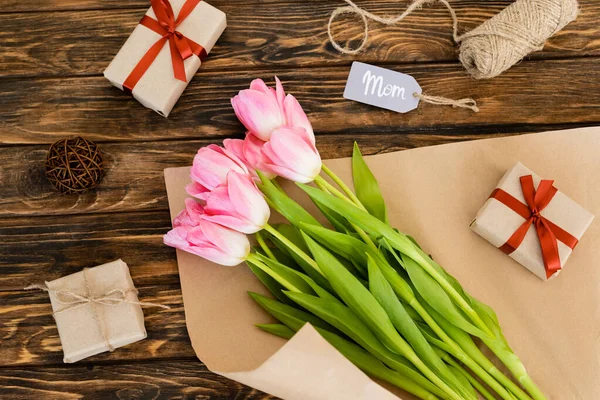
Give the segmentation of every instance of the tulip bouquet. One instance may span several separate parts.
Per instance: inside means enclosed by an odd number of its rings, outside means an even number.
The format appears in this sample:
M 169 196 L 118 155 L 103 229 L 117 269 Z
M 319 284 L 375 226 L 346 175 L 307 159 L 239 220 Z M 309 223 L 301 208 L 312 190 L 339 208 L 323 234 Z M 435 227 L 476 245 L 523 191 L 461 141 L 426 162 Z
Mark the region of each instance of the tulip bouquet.
M 191 198 L 186 199 L 186 207 L 173 221 L 173 229 L 163 237 L 166 244 L 226 266 L 234 266 L 244 261 L 274 297 L 250 293 L 251 297 L 280 323 L 256 325 L 262 330 L 288 339 L 308 321 L 337 350 L 367 374 L 388 382 L 423 399 L 477 400 L 478 393 L 486 399 L 523 400 L 541 400 L 545 398 L 505 339 L 494 310 L 467 294 L 461 285 L 425 252 L 412 237 L 390 226 L 379 185 L 355 145 L 352 160 L 354 191 L 320 161 L 311 124 L 295 98 L 285 94 L 280 81 L 276 79 L 276 89 L 270 88 L 261 80 L 255 80 L 231 100 L 238 118 L 248 130 L 244 140 L 226 139 L 222 146 L 211 145 L 200 149 L 194 159 L 191 175 L 192 182 L 186 189 Z M 275 177 L 293 180 L 311 199 L 331 225 L 326 228 L 312 215 L 286 194 Z M 498 370 L 475 343 L 477 338 L 501 360 L 514 376 L 518 384 Z M 289 224 L 269 225 L 271 208 L 286 218 Z M 254 234 L 256 246 L 252 247 L 248 237 Z

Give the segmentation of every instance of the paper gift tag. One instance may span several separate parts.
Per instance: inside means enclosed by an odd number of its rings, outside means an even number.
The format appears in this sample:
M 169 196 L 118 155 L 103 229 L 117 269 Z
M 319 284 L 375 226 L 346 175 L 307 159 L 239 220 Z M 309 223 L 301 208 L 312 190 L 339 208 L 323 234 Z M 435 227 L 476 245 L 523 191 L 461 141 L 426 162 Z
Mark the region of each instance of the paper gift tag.
M 422 90 L 420 86 L 412 76 L 383 68 L 359 62 L 353 62 L 344 92 L 344 98 L 386 109 L 402 113 L 405 113 L 417 108 L 420 99 L 413 94 L 421 94 Z

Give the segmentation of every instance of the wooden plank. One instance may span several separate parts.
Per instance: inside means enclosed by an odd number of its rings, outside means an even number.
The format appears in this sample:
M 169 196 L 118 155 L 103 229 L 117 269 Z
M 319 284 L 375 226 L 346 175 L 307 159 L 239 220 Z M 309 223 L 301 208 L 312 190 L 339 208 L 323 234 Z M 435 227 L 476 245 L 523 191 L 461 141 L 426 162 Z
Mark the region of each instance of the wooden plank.
M 19 367 L 0 370 L 0 385 L 2 389 L 2 399 L 9 400 L 51 399 L 56 400 L 88 399 L 93 400 L 118 399 L 197 399 L 276 400 L 277 398 L 210 372 L 198 361 L 182 360 L 110 365 L 87 365 L 32 367 Z
M 3 220 L 0 227 L 0 291 L 19 290 L 30 284 L 53 280 L 79 271 L 85 267 L 91 267 L 121 258 L 128 263 L 133 280 L 138 286 L 159 285 L 179 285 L 179 280 L 174 250 L 163 244 L 162 237 L 171 227 L 170 215 L 166 210 L 157 212 L 124 213 L 116 214 L 96 214 L 75 216 L 23 217 Z
M 491 80 L 477 81 L 470 78 L 460 66 L 448 64 L 425 64 L 392 68 L 413 75 L 420 83 L 426 93 L 454 98 L 474 97 L 478 102 L 481 112 L 421 103 L 417 110 L 403 115 L 346 100 L 342 96 L 348 73 L 348 67 L 336 67 L 293 70 L 241 71 L 231 75 L 225 80 L 222 73 L 207 72 L 191 82 L 168 120 L 143 107 L 131 97 L 111 86 L 101 77 L 57 79 L 0 80 L 4 106 L 0 110 L 0 144 L 50 143 L 65 136 L 81 134 L 92 140 L 117 141 L 220 137 L 241 134 L 244 130 L 232 111 L 229 99 L 241 89 L 246 88 L 253 78 L 262 77 L 271 83 L 274 73 L 280 77 L 288 91 L 296 96 L 305 109 L 318 133 L 347 133 L 398 132 L 422 129 L 498 126 L 508 124 L 594 124 L 600 121 L 600 64 L 593 58 L 572 60 L 550 60 L 522 63 L 507 73 Z
M 168 141 L 129 143 L 103 143 L 101 149 L 105 158 L 106 174 L 98 189 L 79 195 L 63 195 L 55 191 L 45 177 L 44 162 L 47 152 L 47 146 L 20 146 L 0 147 L 0 216 L 59 215 L 88 213 L 157 210 L 164 210 L 168 208 L 163 176 L 164 168 L 190 165 L 198 148 L 209 144 L 210 140 Z M 472 134 L 460 133 L 456 130 L 439 132 L 375 135 L 326 135 L 318 137 L 317 144 L 323 158 L 333 158 L 351 155 L 353 141 L 357 141 L 366 154 L 371 154 L 456 141 L 480 138 L 483 131 Z M 22 222 L 16 221 L 20 226 L 37 225 L 34 220 Z
M 150 0 L 32 0 L 25 2 L 18 0 L 3 0 L 3 6 L 0 13 L 35 12 L 47 12 L 77 10 L 101 10 L 124 9 L 147 9 L 150 5 Z M 251 3 L 257 5 L 270 5 L 280 3 L 287 0 L 234 0 L 238 4 Z M 210 4 L 219 7 L 231 0 L 211 0 Z M 331 0 L 309 0 L 313 2 L 326 1 Z
M 388 64 L 457 60 L 457 46 L 452 42 L 450 17 L 444 7 L 432 6 L 410 17 L 393 27 L 386 27 L 376 23 L 371 23 L 369 48 L 358 56 L 342 56 L 329 44 L 326 27 L 329 16 L 337 4 L 325 1 L 281 2 L 257 7 L 253 2 L 237 3 L 222 1 L 212 3 L 228 14 L 228 27 L 202 68 L 202 73 L 235 69 L 246 70 L 252 67 L 291 66 L 298 67 L 348 64 L 352 60 Z M 139 9 L 35 13 L 0 14 L 0 77 L 21 76 L 44 76 L 99 75 L 108 65 L 144 13 L 145 6 Z M 600 55 L 600 25 L 596 22 L 600 11 L 600 3 L 595 0 L 582 0 L 580 17 L 550 40 L 543 51 L 532 53 L 532 59 Z M 461 19 L 461 30 L 470 30 L 496 14 L 511 2 L 507 0 L 489 2 L 484 6 L 477 0 L 465 0 L 452 3 Z M 342 17 L 333 26 L 339 40 L 349 39 L 356 45 L 360 40 L 363 29 L 360 19 L 353 17 Z M 403 9 L 403 5 L 382 0 L 373 0 L 363 4 L 378 15 L 391 15 Z M 28 7 L 30 2 L 17 2 Z
M 63 357 L 62 350 L 48 295 L 37 291 L 12 291 L 0 292 L 0 337 L 2 341 L 0 348 L 0 366 L 61 364 Z M 174 358 L 195 358 L 195 354 L 191 346 L 187 332 L 180 288 L 176 286 L 145 287 L 138 285 L 140 300 L 168 305 L 172 308 L 168 310 L 157 308 L 144 308 L 145 321 L 148 337 L 143 340 L 118 349 L 111 353 L 107 352 L 91 357 L 87 362 L 105 362 L 161 359 Z M 34 278 L 45 279 L 45 274 L 40 270 Z

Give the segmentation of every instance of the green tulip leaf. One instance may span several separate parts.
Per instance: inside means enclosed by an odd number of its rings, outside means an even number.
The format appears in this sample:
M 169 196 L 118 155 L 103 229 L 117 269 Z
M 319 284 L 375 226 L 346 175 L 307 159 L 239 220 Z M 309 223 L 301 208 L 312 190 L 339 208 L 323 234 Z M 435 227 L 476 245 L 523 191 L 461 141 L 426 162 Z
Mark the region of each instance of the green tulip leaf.
M 309 284 L 305 280 L 298 276 L 297 271 L 267 257 L 260 254 L 254 254 L 254 256 L 248 259 L 246 263 L 251 264 L 255 267 L 260 269 L 270 276 L 282 286 L 288 290 L 297 291 L 310 294 L 314 294 L 314 292 Z
M 385 310 L 389 316 L 395 328 L 399 331 L 412 347 L 423 362 L 445 381 L 448 385 L 467 398 L 470 394 L 469 389 L 470 385 L 465 386 L 461 380 L 458 380 L 436 353 L 423 335 L 416 324 L 411 318 L 397 297 L 392 288 L 381 272 L 375 261 L 369 255 L 368 266 L 370 291 Z
M 249 262 L 247 264 L 250 269 L 255 275 L 271 293 L 275 297 L 279 300 L 285 303 L 289 303 L 290 302 L 289 298 L 282 293 L 283 286 L 279 283 L 272 277 L 260 268 L 253 263 Z
M 270 206 L 288 220 L 292 224 L 296 225 L 300 222 L 304 222 L 310 224 L 320 225 L 318 221 L 307 211 L 300 205 L 279 189 L 266 177 L 259 171 L 257 172 L 262 183 L 257 185 L 259 189 L 265 196 Z
M 365 286 L 360 283 L 333 255 L 307 235 L 304 236 L 305 240 L 315 260 L 335 291 L 340 297 L 376 335 L 388 348 L 398 354 L 405 355 L 410 352 L 408 344 L 402 339 L 395 329 L 385 311 Z
M 291 306 L 253 292 L 248 292 L 251 298 L 268 313 L 294 331 L 298 330 L 307 322 L 316 327 L 334 332 L 338 332 L 338 330 L 320 318 L 316 316 L 297 309 Z
M 256 324 L 255 326 L 267 332 L 285 339 L 289 339 L 295 335 L 295 331 L 286 326 L 282 324 Z
M 381 193 L 379 185 L 375 177 L 367 165 L 363 158 L 357 143 L 355 141 L 354 145 L 352 159 L 352 169 L 354 185 L 357 197 L 369 213 L 385 223 L 389 223 L 386 210 L 385 202 Z
M 448 295 L 438 282 L 414 261 L 409 257 L 403 257 L 404 264 L 412 282 L 416 290 L 425 301 L 434 309 L 450 322 L 461 329 L 475 336 L 483 338 L 488 336 L 478 328 L 471 323 L 454 304 Z
M 352 310 L 341 303 L 332 301 L 301 293 L 285 291 L 283 292 L 299 305 L 327 322 L 338 329 L 392 369 L 401 373 L 429 391 L 441 397 L 445 396 L 443 392 L 420 374 L 407 359 L 397 354 L 392 352 L 384 346 L 365 324 L 352 311 Z

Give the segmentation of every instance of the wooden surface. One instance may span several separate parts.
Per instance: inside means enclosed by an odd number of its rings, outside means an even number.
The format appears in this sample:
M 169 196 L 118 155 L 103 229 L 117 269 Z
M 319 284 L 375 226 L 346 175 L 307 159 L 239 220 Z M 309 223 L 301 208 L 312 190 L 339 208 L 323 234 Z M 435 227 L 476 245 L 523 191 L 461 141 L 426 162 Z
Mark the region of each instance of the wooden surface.
M 230 136 L 242 137 L 243 131 L 232 111 L 228 100 L 257 76 L 272 84 L 274 74 L 281 78 L 287 91 L 297 96 L 318 133 L 318 146 L 324 158 L 348 156 L 355 139 L 367 154 L 466 140 L 600 124 L 600 3 L 596 0 L 580 0 L 581 16 L 549 41 L 546 46 L 498 78 L 486 81 L 473 81 L 459 65 L 447 14 L 442 7 L 431 6 L 389 29 L 371 22 L 371 41 L 365 52 L 355 57 L 338 55 L 327 40 L 326 23 L 332 10 L 344 2 L 328 0 L 214 0 L 210 2 L 227 13 L 229 26 L 167 120 L 142 106 L 104 80 L 102 73 L 149 5 L 146 0 L 3 0 L 0 9 L 0 339 L 0 398 L 5 399 L 172 399 L 270 399 L 267 395 L 211 373 L 196 358 L 187 335 L 174 251 L 161 243 L 170 223 L 162 172 L 163 168 L 189 165 L 197 148 Z M 170 304 L 171 310 L 145 309 L 148 339 L 71 365 L 63 365 L 61 349 L 47 294 L 20 291 L 27 283 L 52 279 L 121 257 L 126 261 L 143 300 Z M 414 75 L 427 93 L 455 98 L 474 97 L 481 108 L 481 113 L 423 104 L 406 116 L 343 100 L 342 94 L 351 61 L 371 62 Z M 80 134 L 101 144 L 106 160 L 107 174 L 99 189 L 79 196 L 63 196 L 54 192 L 44 176 L 43 163 L 49 144 L 65 136 Z M 510 0 L 453 0 L 463 30 L 471 29 L 509 5 Z M 339 38 L 359 43 L 362 26 L 357 18 L 343 16 L 333 27 Z M 358 3 L 383 16 L 402 11 L 409 1 L 363 0 Z

